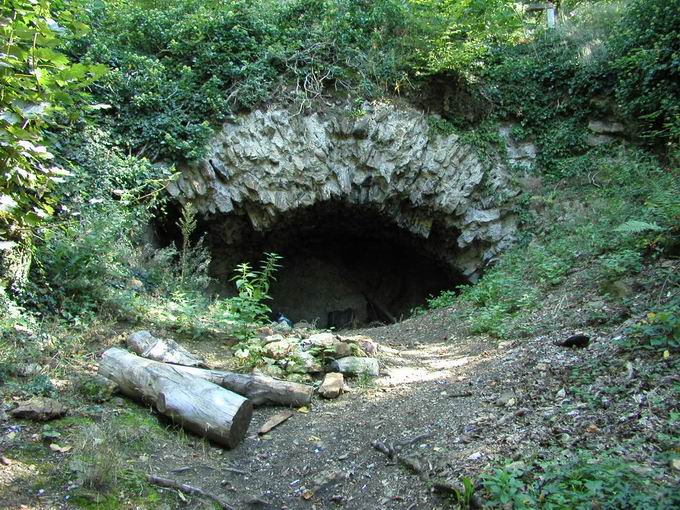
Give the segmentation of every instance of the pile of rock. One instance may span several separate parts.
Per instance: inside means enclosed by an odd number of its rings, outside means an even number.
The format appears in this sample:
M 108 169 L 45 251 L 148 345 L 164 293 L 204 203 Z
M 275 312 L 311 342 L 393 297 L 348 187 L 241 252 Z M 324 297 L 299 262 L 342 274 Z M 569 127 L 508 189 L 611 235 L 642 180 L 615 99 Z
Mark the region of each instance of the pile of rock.
M 378 350 L 378 344 L 368 337 L 360 335 L 352 336 L 343 336 L 329 332 L 315 333 L 305 329 L 293 329 L 275 334 L 271 327 L 258 329 L 258 349 L 262 354 L 264 364 L 261 369 L 268 375 L 275 377 L 283 377 L 295 371 L 302 373 L 301 380 L 308 380 L 330 372 L 336 372 L 346 375 L 363 375 L 374 377 L 379 376 L 379 364 L 375 356 Z M 243 355 L 246 353 L 237 351 L 236 356 Z

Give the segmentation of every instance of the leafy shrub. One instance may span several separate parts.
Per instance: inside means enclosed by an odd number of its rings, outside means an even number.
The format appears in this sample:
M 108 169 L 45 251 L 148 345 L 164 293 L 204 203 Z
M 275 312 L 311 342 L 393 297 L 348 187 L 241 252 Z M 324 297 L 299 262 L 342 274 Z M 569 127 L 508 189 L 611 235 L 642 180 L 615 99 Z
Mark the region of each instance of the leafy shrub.
M 103 73 L 104 67 L 71 62 L 60 46 L 60 42 L 68 37 L 82 35 L 88 27 L 76 20 L 75 7 L 65 2 L 9 0 L 0 5 L 0 32 L 3 43 L 3 51 L 0 55 L 0 158 L 2 165 L 0 181 L 0 239 L 25 240 L 27 231 L 52 214 L 55 210 L 56 200 L 49 192 L 55 183 L 62 182 L 67 172 L 53 162 L 53 155 L 48 147 L 52 143 L 47 131 L 82 115 L 82 103 L 87 97 L 83 89 Z
M 143 210 L 126 211 L 114 203 L 107 202 L 83 210 L 81 214 L 43 227 L 39 230 L 40 240 L 36 247 L 31 283 L 24 298 L 29 300 L 35 305 L 70 316 L 94 311 L 104 304 L 115 305 L 117 294 L 124 290 L 126 281 L 133 276 L 130 262 L 134 256 L 132 241 L 143 226 L 142 216 L 146 214 Z
M 603 278 L 615 278 L 623 276 L 627 274 L 639 272 L 642 268 L 642 257 L 638 250 L 624 249 L 600 257 L 600 272 Z
M 509 465 L 496 470 L 483 478 L 483 485 L 488 497 L 489 504 L 494 507 L 512 508 L 518 510 L 551 509 L 589 510 L 595 507 L 605 510 L 670 510 L 680 503 L 680 496 L 670 487 L 663 487 L 650 477 L 641 477 L 635 465 L 622 460 L 617 452 L 598 454 L 581 450 L 576 455 L 563 455 L 549 461 L 539 462 L 532 466 Z
M 627 117 L 640 121 L 647 136 L 669 141 L 676 145 L 680 139 L 680 92 L 676 84 L 680 81 L 680 70 L 677 63 L 677 55 L 680 50 L 680 20 L 677 14 L 680 10 L 680 0 L 634 0 L 627 6 L 620 21 L 613 32 L 610 43 L 616 58 L 614 65 L 617 75 L 616 94 L 620 108 Z
M 28 393 L 32 395 L 39 396 L 51 396 L 56 393 L 56 389 L 52 383 L 49 377 L 41 374 L 34 377 L 29 383 L 25 385 L 23 389 Z
M 94 30 L 72 49 L 89 61 L 105 63 L 112 69 L 97 90 L 101 101 L 111 105 L 110 124 L 118 144 L 152 157 L 195 158 L 202 154 L 215 126 L 227 119 L 230 114 L 282 95 L 294 98 L 303 108 L 329 88 L 374 95 L 393 89 L 403 80 L 402 61 L 405 5 L 394 0 L 362 1 L 337 0 L 322 2 L 315 0 L 294 0 L 281 3 L 266 1 L 173 0 L 169 2 L 120 2 L 92 3 L 89 18 Z
M 265 301 L 271 299 L 269 295 L 269 289 L 275 273 L 279 267 L 280 256 L 274 253 L 265 253 L 265 258 L 262 263 L 260 269 L 254 271 L 248 263 L 243 263 L 238 266 L 232 279 L 236 285 L 238 296 L 229 299 L 229 304 L 233 312 L 239 319 L 239 327 L 236 332 L 237 336 L 243 338 L 250 336 L 250 331 L 253 326 L 262 325 L 271 313 L 271 309 L 266 305 Z
M 650 311 L 645 318 L 639 321 L 624 332 L 624 336 L 621 342 L 622 346 L 628 349 L 637 349 L 650 350 L 660 352 L 675 352 L 680 351 L 680 307 L 676 304 L 671 304 L 655 311 Z

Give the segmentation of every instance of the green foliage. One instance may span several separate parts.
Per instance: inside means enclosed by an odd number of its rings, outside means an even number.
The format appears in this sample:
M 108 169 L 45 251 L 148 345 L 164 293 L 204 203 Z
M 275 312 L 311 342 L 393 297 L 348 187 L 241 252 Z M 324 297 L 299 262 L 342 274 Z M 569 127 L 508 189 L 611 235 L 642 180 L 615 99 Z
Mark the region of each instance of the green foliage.
M 594 453 L 582 450 L 575 454 L 559 455 L 553 460 L 535 463 L 532 467 L 517 463 L 498 469 L 482 478 L 490 506 L 520 510 L 544 509 L 549 510 L 589 510 L 595 507 L 604 510 L 670 510 L 680 503 L 680 496 L 670 487 L 665 487 L 655 481 L 652 476 L 641 477 L 635 465 L 622 459 L 619 452 Z
M 68 317 L 95 311 L 103 304 L 111 305 L 114 309 L 125 302 L 125 282 L 134 275 L 130 262 L 134 255 L 133 240 L 140 235 L 146 213 L 142 210 L 126 210 L 111 202 L 105 202 L 82 210 L 80 214 L 42 227 L 38 232 L 39 239 L 36 245 L 31 283 L 23 298 L 42 309 L 58 312 Z
M 616 95 L 623 114 L 641 122 L 644 134 L 649 137 L 664 139 L 675 145 L 680 141 L 680 92 L 677 85 L 680 80 L 680 66 L 678 66 L 678 52 L 680 52 L 680 0 L 633 0 L 625 10 L 622 18 L 613 33 L 611 45 L 616 57 L 614 64 L 617 74 Z
M 426 72 L 434 74 L 453 71 L 470 79 L 478 75 L 480 70 L 484 66 L 487 55 L 497 46 L 511 44 L 520 40 L 524 34 L 523 29 L 525 23 L 514 1 L 504 0 L 465 0 L 453 1 L 411 0 L 418 12 L 430 26 L 428 54 L 425 59 L 424 67 Z
M 204 290 L 208 283 L 207 275 L 210 262 L 210 255 L 203 245 L 203 237 L 196 243 L 192 245 L 191 238 L 197 226 L 197 222 L 196 218 L 197 212 L 196 208 L 192 204 L 188 203 L 182 207 L 181 217 L 177 224 L 180 230 L 182 237 L 182 244 L 179 255 L 179 284 L 182 289 L 190 287 L 199 290 Z
M 202 154 L 214 127 L 228 118 L 230 114 L 279 97 L 291 98 L 304 108 L 329 89 L 368 95 L 378 95 L 398 88 L 405 79 L 403 37 L 407 17 L 404 4 L 395 0 L 362 1 L 350 0 L 293 0 L 279 3 L 266 0 L 246 0 L 232 1 L 174 0 L 166 2 L 139 2 L 131 0 L 92 3 L 89 16 L 93 31 L 72 48 L 86 60 L 104 63 L 112 69 L 97 89 L 99 99 L 113 107 L 108 111 L 111 128 L 118 144 L 152 157 L 195 158 Z
M 642 255 L 638 251 L 630 249 L 624 249 L 604 255 L 600 257 L 601 275 L 605 278 L 616 278 L 631 273 L 638 273 L 642 268 Z
M 472 333 L 487 333 L 502 338 L 527 332 L 530 327 L 528 316 L 542 303 L 542 298 L 550 288 L 563 282 L 573 269 L 591 264 L 594 270 L 590 279 L 608 281 L 641 271 L 648 259 L 671 251 L 677 242 L 678 195 L 667 191 L 674 189 L 677 176 L 660 168 L 653 158 L 641 152 L 613 149 L 609 151 L 591 150 L 583 155 L 599 182 L 595 187 L 589 177 L 576 174 L 567 182 L 563 182 L 559 192 L 545 191 L 532 197 L 525 203 L 523 236 L 514 247 L 505 252 L 497 264 L 488 270 L 476 285 L 463 288 L 458 296 L 451 290 L 427 301 L 430 308 L 440 308 L 459 303 L 466 314 L 468 327 Z
M 645 318 L 639 321 L 625 331 L 625 335 L 621 342 L 622 346 L 630 350 L 638 349 L 649 350 L 659 352 L 680 352 L 680 307 L 676 302 L 654 311 L 650 311 Z
M 265 301 L 270 299 L 269 290 L 271 283 L 275 279 L 274 275 L 279 266 L 280 256 L 274 253 L 265 253 L 265 257 L 259 270 L 255 270 L 247 263 L 243 263 L 238 266 L 232 279 L 235 283 L 238 293 L 236 297 L 230 298 L 229 302 L 234 314 L 239 317 L 239 327 L 236 332 L 237 337 L 245 339 L 251 335 L 251 330 L 266 321 L 271 312 Z
M 49 377 L 41 374 L 34 377 L 29 383 L 25 385 L 23 389 L 28 393 L 35 396 L 52 396 L 56 391 L 56 389 L 52 383 Z
M 64 2 L 44 0 L 8 0 L 0 8 L 0 29 L 2 49 L 0 55 L 0 163 L 0 235 L 4 239 L 20 239 L 35 226 L 54 212 L 57 199 L 49 194 L 55 183 L 62 182 L 67 172 L 54 163 L 49 147 L 53 143 L 48 132 L 59 124 L 81 117 L 81 104 L 87 97 L 83 89 L 103 73 L 104 67 L 72 63 L 61 49 L 61 42 L 65 37 L 82 36 L 87 27 L 75 19 L 75 6 Z

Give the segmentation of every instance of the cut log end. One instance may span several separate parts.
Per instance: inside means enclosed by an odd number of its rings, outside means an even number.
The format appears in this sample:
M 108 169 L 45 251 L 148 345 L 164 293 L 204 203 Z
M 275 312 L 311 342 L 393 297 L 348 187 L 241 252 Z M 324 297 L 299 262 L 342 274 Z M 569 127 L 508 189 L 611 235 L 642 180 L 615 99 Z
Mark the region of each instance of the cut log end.
M 253 404 L 247 399 L 240 407 L 233 418 L 228 444 L 229 448 L 233 448 L 239 444 L 244 438 L 247 432 L 252 419 L 253 411 Z

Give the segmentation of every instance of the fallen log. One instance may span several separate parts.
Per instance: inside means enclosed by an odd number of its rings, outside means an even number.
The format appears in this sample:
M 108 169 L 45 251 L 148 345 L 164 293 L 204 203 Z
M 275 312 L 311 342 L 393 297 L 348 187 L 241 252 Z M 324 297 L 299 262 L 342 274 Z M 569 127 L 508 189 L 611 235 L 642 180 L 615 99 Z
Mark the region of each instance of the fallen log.
M 182 367 L 170 365 L 139 357 L 120 348 L 111 348 L 103 353 L 98 373 L 118 384 L 122 393 L 136 399 L 152 403 L 158 411 L 190 431 L 207 438 L 217 443 L 231 448 L 237 445 L 245 436 L 252 417 L 253 407 L 251 402 L 245 398 L 206 380 L 194 377 L 180 370 Z
M 127 343 L 131 350 L 142 357 L 161 362 L 194 367 L 207 367 L 204 361 L 191 353 L 172 339 L 155 338 L 149 331 L 137 331 L 129 335 L 127 339 Z
M 206 380 L 246 397 L 255 405 L 274 404 L 297 407 L 309 404 L 313 393 L 313 387 L 308 385 L 285 381 L 269 377 L 259 373 L 245 374 L 215 370 L 211 370 L 180 366 L 173 367 L 185 374 Z

